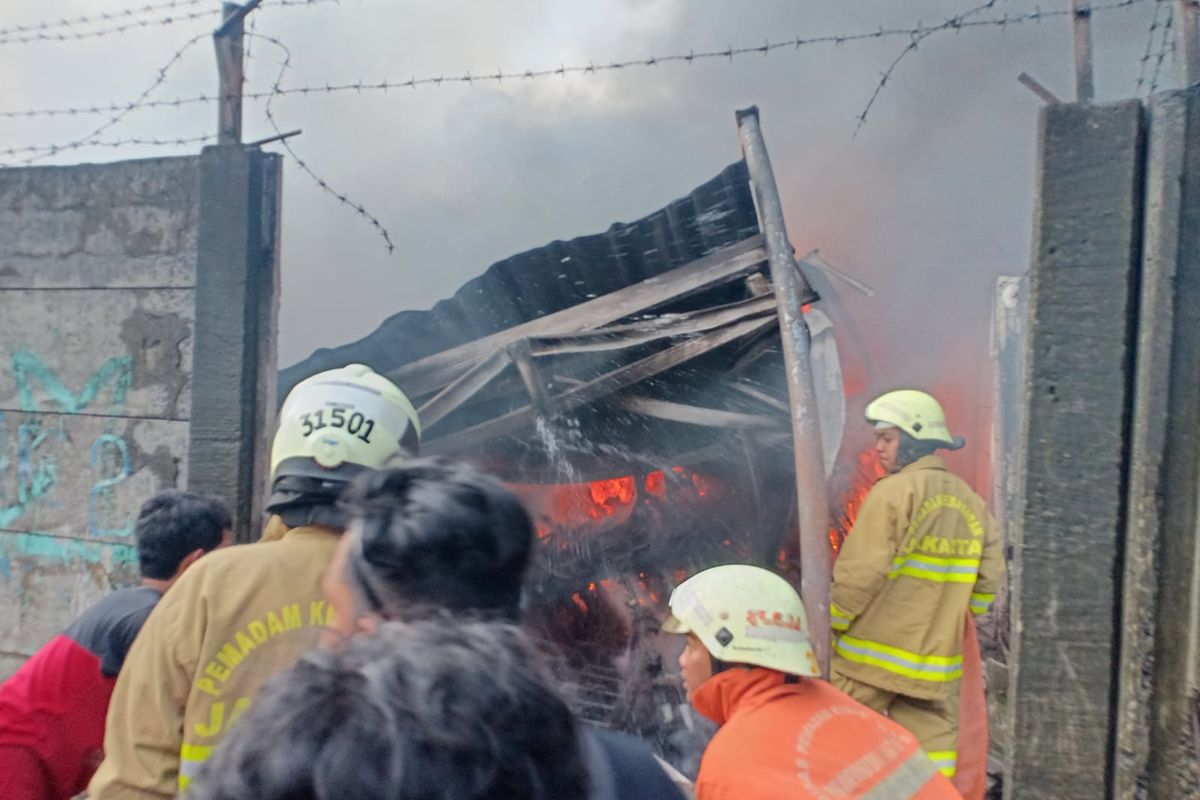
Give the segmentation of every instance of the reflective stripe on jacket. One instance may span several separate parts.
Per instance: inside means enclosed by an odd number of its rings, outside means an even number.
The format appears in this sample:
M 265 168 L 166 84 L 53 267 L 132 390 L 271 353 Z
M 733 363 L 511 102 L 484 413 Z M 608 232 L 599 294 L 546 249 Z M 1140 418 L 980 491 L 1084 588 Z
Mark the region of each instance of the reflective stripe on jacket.
M 332 611 L 321 597 L 321 579 L 337 548 L 338 532 L 324 528 L 307 527 L 289 530 L 281 540 L 232 547 L 210 553 L 187 570 L 152 612 L 131 649 L 116 684 L 106 724 L 105 759 L 89 786 L 90 800 L 130 800 L 134 798 L 170 798 L 187 785 L 266 680 L 286 668 L 317 643 L 321 630 L 332 621 Z
M 915 737 L 897 724 L 862 705 L 823 680 L 803 678 L 796 683 L 785 683 L 785 674 L 764 668 L 745 669 L 734 666 L 710 678 L 696 690 L 691 701 L 698 711 L 721 726 L 704 752 L 695 786 L 697 800 L 828 800 L 832 798 L 857 798 L 875 800 L 958 800 L 958 793 L 921 750 Z
M 945 697 L 962 677 L 962 647 L 965 613 L 986 613 L 1004 576 L 1004 559 L 996 526 L 984 503 L 962 480 L 947 471 L 941 458 L 927 455 L 893 475 L 883 477 L 870 491 L 835 563 L 831 615 L 836 638 L 834 670 L 857 680 L 911 697 L 933 699 Z

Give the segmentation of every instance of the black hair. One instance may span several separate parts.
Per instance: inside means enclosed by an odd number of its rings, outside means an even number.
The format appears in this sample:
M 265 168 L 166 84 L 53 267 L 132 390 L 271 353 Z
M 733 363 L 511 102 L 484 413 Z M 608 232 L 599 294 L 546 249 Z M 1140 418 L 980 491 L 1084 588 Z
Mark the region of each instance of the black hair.
M 403 616 L 411 608 L 424 605 L 487 616 L 517 617 L 523 580 L 535 536 L 530 516 L 517 497 L 496 479 L 467 464 L 440 459 L 418 459 L 358 476 L 351 484 L 342 502 L 351 538 L 346 577 L 357 593 L 364 611 L 387 617 Z
M 896 469 L 902 468 L 925 456 L 934 454 L 938 449 L 943 449 L 947 447 L 945 443 L 929 440 L 919 440 L 900 429 L 900 440 L 897 452 Z
M 530 640 L 515 625 L 452 618 L 446 614 L 416 622 L 383 624 L 374 634 L 357 638 L 336 651 L 314 651 L 268 683 L 189 786 L 188 800 L 510 800 L 585 800 L 590 778 L 578 725 L 544 669 Z
M 196 550 L 208 551 L 217 548 L 222 542 L 224 531 L 232 527 L 231 516 L 226 507 L 219 501 L 176 489 L 169 489 L 154 495 L 141 506 L 136 523 L 135 532 L 140 571 L 143 577 L 154 579 L 169 579 L 175 575 L 183 559 Z

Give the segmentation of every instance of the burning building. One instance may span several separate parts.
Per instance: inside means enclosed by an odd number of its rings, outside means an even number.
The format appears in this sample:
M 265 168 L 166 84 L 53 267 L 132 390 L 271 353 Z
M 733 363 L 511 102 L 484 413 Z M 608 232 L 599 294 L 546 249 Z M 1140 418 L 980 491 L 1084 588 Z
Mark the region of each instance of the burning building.
M 505 479 L 523 498 L 536 521 L 538 554 L 526 601 L 526 619 L 562 653 L 562 667 L 583 715 L 594 722 L 637 732 L 686 769 L 705 739 L 681 694 L 676 664 L 680 644 L 658 633 L 670 591 L 683 577 L 718 563 L 745 562 L 771 566 L 796 581 L 797 516 L 788 397 L 775 299 L 746 165 L 739 161 L 692 193 L 633 223 L 612 225 L 606 233 L 555 243 L 499 262 L 428 312 L 402 311 L 361 341 L 316 354 L 281 373 L 280 396 L 306 375 L 350 362 L 363 362 L 390 376 L 418 403 L 426 432 L 424 452 L 473 459 Z M 800 265 L 813 291 L 803 309 L 812 335 L 812 362 L 835 524 L 829 535 L 836 546 L 876 473 L 860 441 L 839 459 L 848 398 L 866 391 L 869 369 L 861 339 L 839 300 L 836 274 L 817 259 L 806 259 Z

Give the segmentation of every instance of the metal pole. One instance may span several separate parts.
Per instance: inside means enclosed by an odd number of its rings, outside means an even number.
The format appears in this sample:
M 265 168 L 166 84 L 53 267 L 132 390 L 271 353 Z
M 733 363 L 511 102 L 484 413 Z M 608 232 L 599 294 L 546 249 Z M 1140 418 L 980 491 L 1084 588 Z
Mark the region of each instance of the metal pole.
M 242 132 L 242 108 L 244 25 L 245 14 L 259 3 L 253 2 L 244 7 L 236 3 L 224 2 L 222 8 L 224 22 L 213 34 L 219 74 L 218 117 L 218 145 L 240 144 Z
M 1198 0 L 1176 0 L 1175 16 L 1176 20 L 1175 24 L 1178 50 L 1176 61 L 1181 83 L 1185 88 L 1200 82 L 1200 29 L 1198 29 Z
M 755 193 L 777 302 L 791 410 L 800 538 L 801 593 L 809 620 L 810 634 L 823 676 L 828 677 L 831 652 L 830 595 L 832 576 L 832 554 L 829 539 L 829 512 L 823 452 L 814 381 L 810 363 L 811 338 L 802 311 L 805 295 L 811 295 L 811 290 L 796 263 L 786 230 L 781 203 L 760 126 L 757 107 L 736 112 L 740 141 Z
M 1091 21 L 1091 0 L 1072 0 L 1074 26 L 1074 45 L 1076 88 L 1076 101 L 1080 103 L 1092 103 L 1094 96 Z

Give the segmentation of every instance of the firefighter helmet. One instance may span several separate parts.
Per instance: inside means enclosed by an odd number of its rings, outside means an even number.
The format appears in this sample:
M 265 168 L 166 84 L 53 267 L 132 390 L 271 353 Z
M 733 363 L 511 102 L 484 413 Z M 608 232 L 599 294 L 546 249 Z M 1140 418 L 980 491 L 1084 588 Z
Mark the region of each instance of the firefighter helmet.
M 952 436 L 948 429 L 943 408 L 933 396 L 919 390 L 898 390 L 883 394 L 867 405 L 865 414 L 867 421 L 875 424 L 877 428 L 895 427 L 918 441 L 935 442 L 948 449 L 956 450 L 966 444 L 962 437 Z
M 669 600 L 670 615 L 661 628 L 664 632 L 696 635 L 715 660 L 760 666 L 799 676 L 818 676 L 820 672 L 808 635 L 808 624 L 801 598 L 785 579 L 763 568 L 744 564 L 730 564 L 711 568 L 698 573 L 676 587 Z
M 402 453 L 417 455 L 421 430 L 417 412 L 407 396 L 390 381 L 360 363 L 320 373 L 297 384 L 287 396 L 279 415 L 279 427 L 274 439 L 271 457 L 272 484 L 277 486 L 284 478 L 312 478 L 324 483 L 344 483 L 363 470 L 381 467 L 393 456 Z

